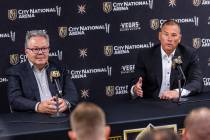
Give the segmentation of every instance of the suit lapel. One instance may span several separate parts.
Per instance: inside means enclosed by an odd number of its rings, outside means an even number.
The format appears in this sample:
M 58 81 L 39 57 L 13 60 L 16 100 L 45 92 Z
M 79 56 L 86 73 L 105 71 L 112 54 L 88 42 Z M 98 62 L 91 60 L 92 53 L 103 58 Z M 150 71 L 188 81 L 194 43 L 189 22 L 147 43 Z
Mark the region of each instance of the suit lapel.
M 178 75 L 177 70 L 172 67 L 171 68 L 170 82 L 170 88 L 172 89 L 176 86 L 174 86 L 176 82 L 177 84 L 177 81 L 176 81 L 178 77 L 177 78 Z M 172 60 L 173 62 L 173 59 L 179 57 L 177 56 L 181 56 L 180 50 L 179 46 L 178 46 L 175 52 L 174 56 Z
M 46 71 L 47 75 L 48 82 L 49 88 L 50 91 L 52 96 L 56 96 L 57 91 L 54 83 L 50 77 L 50 73 L 52 70 L 52 68 L 49 63 L 49 66 Z
M 26 68 L 25 66 L 26 70 L 26 75 L 28 75 L 28 77 L 29 81 L 27 82 L 31 83 L 32 88 L 31 86 L 31 88 L 33 92 L 34 93 L 36 98 L 37 98 L 38 101 L 40 101 L 40 95 L 38 85 L 33 71 L 31 67 L 31 66 L 27 60 L 26 64 Z
M 154 63 L 155 69 L 154 69 L 157 79 L 156 78 L 159 88 L 160 89 L 162 81 L 162 64 L 161 51 L 160 47 L 161 46 L 157 47 L 154 53 L 154 56 L 151 57 L 154 57 Z

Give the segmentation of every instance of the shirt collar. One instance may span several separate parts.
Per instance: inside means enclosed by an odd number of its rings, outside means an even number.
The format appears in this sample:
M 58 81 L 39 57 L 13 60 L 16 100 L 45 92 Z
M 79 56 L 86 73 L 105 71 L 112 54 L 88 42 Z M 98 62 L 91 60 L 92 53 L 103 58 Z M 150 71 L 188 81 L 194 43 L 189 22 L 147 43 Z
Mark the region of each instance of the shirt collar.
M 162 59 L 169 57 L 173 58 L 172 57 L 174 56 L 176 49 L 168 56 L 164 50 L 162 49 L 162 45 L 161 48 L 161 58 L 164 58 Z
M 32 69 L 37 71 L 41 71 L 45 70 L 49 67 L 49 63 L 46 64 L 42 70 L 39 70 L 28 58 L 28 61 Z

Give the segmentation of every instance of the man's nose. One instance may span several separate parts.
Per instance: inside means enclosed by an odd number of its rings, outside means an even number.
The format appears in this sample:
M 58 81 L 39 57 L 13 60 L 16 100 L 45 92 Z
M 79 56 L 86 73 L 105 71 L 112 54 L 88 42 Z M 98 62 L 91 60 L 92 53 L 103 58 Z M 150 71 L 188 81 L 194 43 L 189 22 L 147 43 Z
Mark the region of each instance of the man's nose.
M 167 40 L 170 41 L 172 41 L 172 37 L 170 36 L 168 36 Z
M 43 54 L 43 52 L 40 48 L 38 51 L 38 54 Z

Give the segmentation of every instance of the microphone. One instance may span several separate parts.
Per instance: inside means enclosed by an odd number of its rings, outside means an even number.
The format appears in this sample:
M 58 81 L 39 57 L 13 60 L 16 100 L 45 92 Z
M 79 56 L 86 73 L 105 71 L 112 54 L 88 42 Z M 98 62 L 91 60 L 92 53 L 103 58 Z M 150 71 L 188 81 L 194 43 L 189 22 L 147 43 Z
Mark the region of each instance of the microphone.
M 177 69 L 182 76 L 183 79 L 186 83 L 186 78 L 181 66 L 183 62 L 181 58 L 181 56 L 177 56 L 179 57 L 173 59 L 172 62 L 172 67 L 173 69 Z
M 59 78 L 61 75 L 59 71 L 57 70 L 52 70 L 50 73 L 50 78 L 53 83 L 54 80 L 58 93 L 57 95 L 56 93 L 56 98 L 55 99 L 56 103 L 57 111 L 56 113 L 51 115 L 51 117 L 55 117 L 53 118 L 59 117 L 63 117 L 67 115 L 63 114 L 65 113 L 59 112 L 59 100 L 58 102 L 59 95 L 61 99 L 63 95 L 62 94 L 62 89 L 60 85 Z
M 52 81 L 54 81 L 58 92 L 61 97 L 62 97 L 62 89 L 60 85 L 59 78 L 61 75 L 59 71 L 58 70 L 54 70 L 50 72 L 50 77 Z

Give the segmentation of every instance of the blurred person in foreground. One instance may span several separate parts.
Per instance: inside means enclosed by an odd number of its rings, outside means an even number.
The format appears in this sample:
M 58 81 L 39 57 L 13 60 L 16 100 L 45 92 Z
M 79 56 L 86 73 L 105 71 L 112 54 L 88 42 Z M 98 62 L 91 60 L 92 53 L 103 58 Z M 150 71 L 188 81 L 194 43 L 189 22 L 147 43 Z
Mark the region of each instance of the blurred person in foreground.
M 141 133 L 137 136 L 135 140 L 180 140 L 179 136 L 173 131 L 168 129 L 154 129 L 148 132 L 143 135 L 141 135 Z
M 84 103 L 80 103 L 70 115 L 70 122 L 71 128 L 72 130 L 68 132 L 68 134 L 71 140 L 108 140 L 110 133 L 110 127 L 108 126 L 106 126 L 105 114 L 101 108 L 96 105 L 92 103 L 88 103 L 82 102 Z
M 210 140 L 210 109 L 208 108 L 197 108 L 199 109 L 195 109 L 189 114 L 187 116 L 184 123 L 185 127 L 182 137 L 183 140 Z

